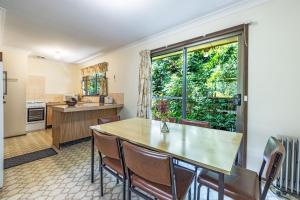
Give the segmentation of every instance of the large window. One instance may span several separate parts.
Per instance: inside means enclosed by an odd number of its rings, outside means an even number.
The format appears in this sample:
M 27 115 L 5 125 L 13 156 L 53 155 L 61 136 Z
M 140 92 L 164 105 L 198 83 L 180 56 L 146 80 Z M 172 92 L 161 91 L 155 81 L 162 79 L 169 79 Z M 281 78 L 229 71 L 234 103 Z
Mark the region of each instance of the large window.
M 106 80 L 105 73 L 96 73 L 96 74 L 88 76 L 86 76 L 82 77 L 82 94 L 85 96 L 96 96 L 100 94 L 101 94 L 101 81 Z
M 156 105 L 157 99 L 164 99 L 168 100 L 170 117 L 174 117 L 178 119 L 184 118 L 192 120 L 208 121 L 213 128 L 232 131 L 236 130 L 236 108 L 235 99 L 238 92 L 238 70 L 239 54 L 238 50 L 239 44 L 238 37 L 234 36 L 198 45 L 186 47 L 178 51 L 152 57 L 152 95 L 153 109 Z

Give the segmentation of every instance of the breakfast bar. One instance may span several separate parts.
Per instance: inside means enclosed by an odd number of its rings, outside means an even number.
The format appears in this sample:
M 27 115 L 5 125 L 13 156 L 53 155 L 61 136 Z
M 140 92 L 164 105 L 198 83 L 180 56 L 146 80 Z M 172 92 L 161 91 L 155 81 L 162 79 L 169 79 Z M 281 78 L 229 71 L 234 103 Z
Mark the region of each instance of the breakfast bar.
M 89 126 L 97 124 L 97 119 L 105 117 L 109 117 L 115 115 L 117 115 L 120 110 L 123 106 L 123 104 L 110 104 L 88 103 L 80 104 L 73 106 L 63 105 L 53 106 L 53 118 L 52 133 L 53 145 L 59 149 L 61 144 L 74 141 L 85 138 L 90 137 L 90 133 Z

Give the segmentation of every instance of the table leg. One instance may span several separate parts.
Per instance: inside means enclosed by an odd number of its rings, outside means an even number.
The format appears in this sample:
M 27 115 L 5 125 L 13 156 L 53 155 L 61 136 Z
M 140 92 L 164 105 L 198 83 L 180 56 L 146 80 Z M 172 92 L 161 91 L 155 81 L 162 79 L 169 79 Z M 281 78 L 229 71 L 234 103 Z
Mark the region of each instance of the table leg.
M 91 182 L 94 183 L 94 137 L 92 133 L 91 140 Z
M 194 200 L 196 200 L 197 188 L 197 174 L 198 168 L 199 167 L 195 166 L 195 171 L 194 184 Z
M 220 173 L 219 176 L 219 184 L 218 199 L 220 200 L 224 200 L 224 174 Z

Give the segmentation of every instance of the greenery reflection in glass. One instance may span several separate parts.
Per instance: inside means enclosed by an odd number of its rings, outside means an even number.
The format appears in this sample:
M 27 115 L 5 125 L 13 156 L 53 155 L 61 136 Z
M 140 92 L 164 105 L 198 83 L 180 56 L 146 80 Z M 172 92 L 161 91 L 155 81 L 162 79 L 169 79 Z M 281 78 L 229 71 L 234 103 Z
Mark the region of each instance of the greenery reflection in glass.
M 82 80 L 83 83 L 82 86 L 83 95 L 86 96 L 96 96 L 100 94 L 101 93 L 100 88 L 101 90 L 100 84 L 101 86 L 101 80 L 104 79 L 105 79 L 105 73 L 97 73 L 92 75 L 83 77 Z
M 212 128 L 234 131 L 236 118 L 236 108 L 233 103 L 233 97 L 237 94 L 238 58 L 238 41 L 228 43 L 214 46 L 209 46 L 205 48 L 191 48 L 187 49 L 187 92 L 186 118 L 190 120 L 197 120 L 210 122 Z M 169 98 L 169 109 L 171 117 L 182 118 L 182 87 L 183 75 L 182 71 L 183 59 L 183 55 L 182 50 L 168 55 L 152 58 L 152 82 L 153 106 L 155 106 L 157 97 L 162 96 Z

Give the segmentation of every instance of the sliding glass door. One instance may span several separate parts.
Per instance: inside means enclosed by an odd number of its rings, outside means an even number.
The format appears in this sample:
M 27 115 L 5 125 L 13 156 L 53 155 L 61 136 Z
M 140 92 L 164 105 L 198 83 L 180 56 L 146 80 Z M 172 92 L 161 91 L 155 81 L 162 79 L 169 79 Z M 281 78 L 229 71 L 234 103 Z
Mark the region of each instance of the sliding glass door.
M 191 46 L 169 53 L 154 57 L 152 57 L 152 90 L 153 108 L 156 104 L 157 99 L 164 99 L 168 100 L 170 116 L 179 119 L 183 118 L 191 120 L 205 121 L 209 122 L 212 128 L 230 131 L 236 131 L 239 118 L 238 109 L 241 104 L 241 88 L 242 80 L 240 67 L 242 58 L 239 46 L 241 41 L 240 36 L 236 36 L 228 37 L 221 39 Z
M 170 117 L 175 117 L 178 121 L 183 118 L 190 120 L 205 121 L 209 122 L 212 128 L 243 133 L 244 135 L 238 161 L 240 165 L 246 166 L 247 132 L 247 87 L 248 49 L 247 45 L 248 41 L 248 25 L 241 25 L 224 30 L 177 43 L 169 46 L 160 48 L 152 51 L 152 86 L 153 118 L 155 118 L 155 110 L 157 99 L 163 99 L 168 100 Z

